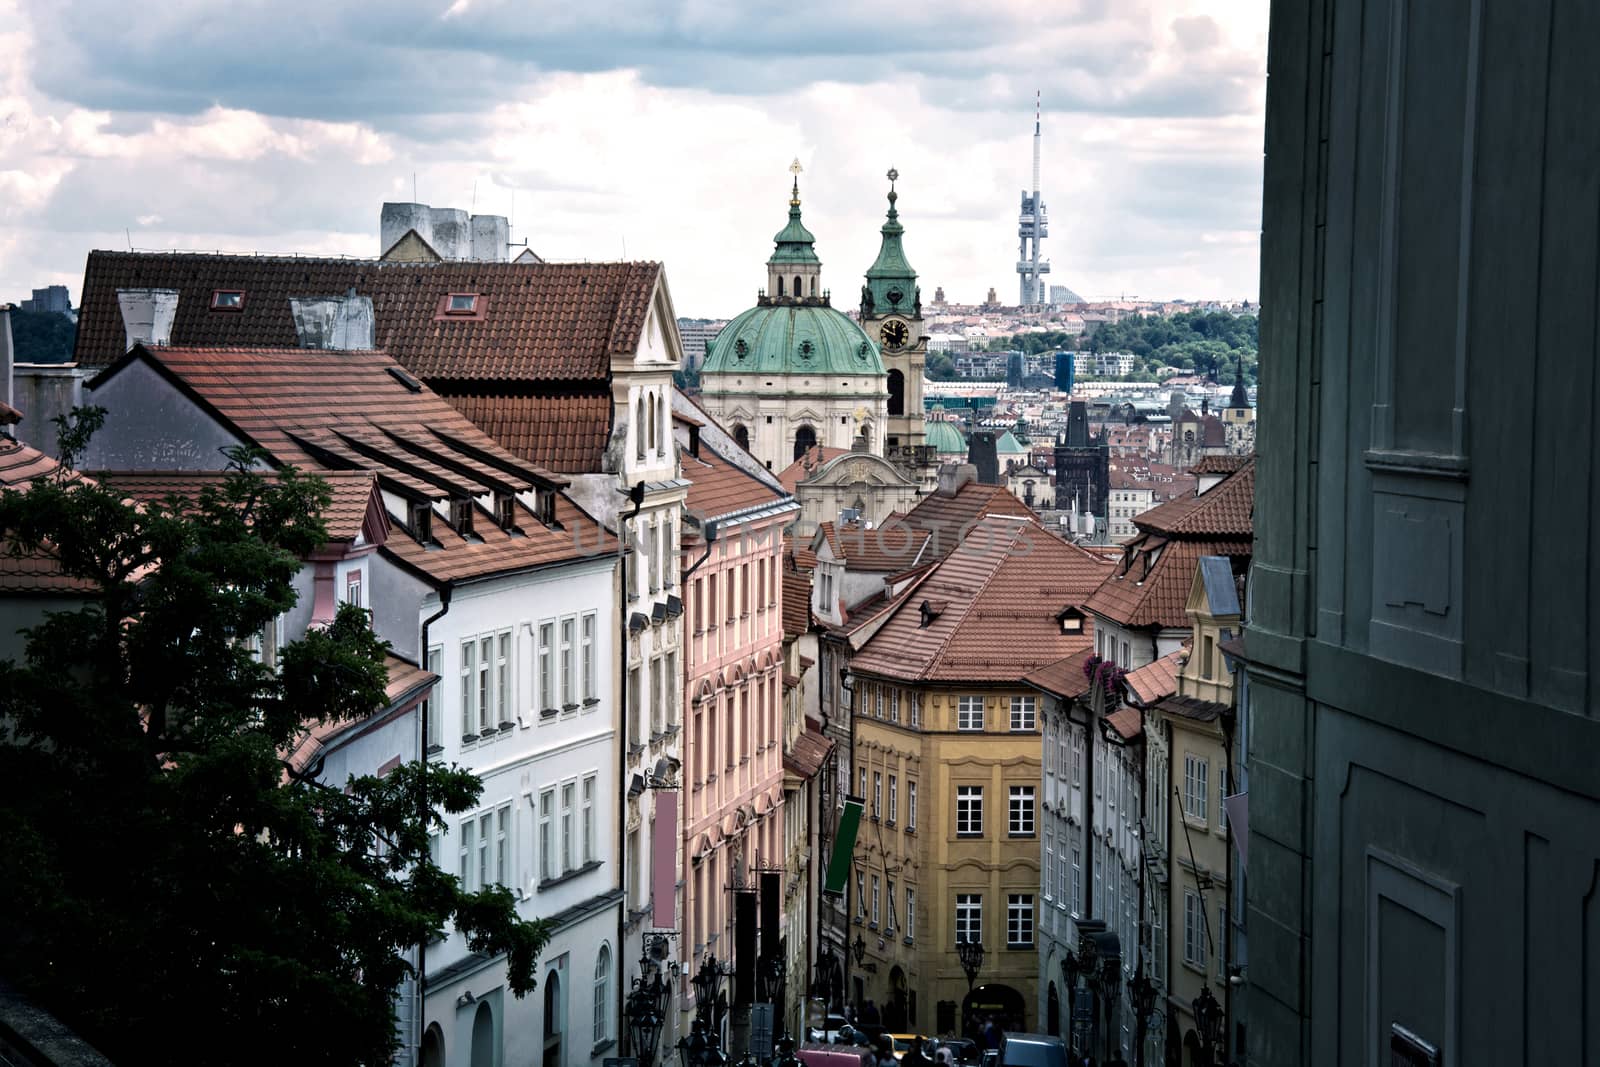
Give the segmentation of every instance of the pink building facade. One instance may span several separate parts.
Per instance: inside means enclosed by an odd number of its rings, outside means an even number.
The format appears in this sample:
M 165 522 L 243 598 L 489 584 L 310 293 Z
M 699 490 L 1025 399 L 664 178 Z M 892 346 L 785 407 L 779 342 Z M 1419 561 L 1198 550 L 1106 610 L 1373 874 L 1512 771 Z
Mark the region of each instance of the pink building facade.
M 711 423 L 684 433 L 684 477 L 692 481 L 683 541 L 685 664 L 681 877 L 685 891 L 679 950 L 686 975 L 708 954 L 725 963 L 734 955 L 734 889 L 758 889 L 760 870 L 781 871 L 784 861 L 782 529 L 798 515 L 799 507 L 774 479 Z M 682 1010 L 693 1010 L 693 989 L 685 983 Z M 709 520 L 718 524 L 708 555 L 705 531 Z

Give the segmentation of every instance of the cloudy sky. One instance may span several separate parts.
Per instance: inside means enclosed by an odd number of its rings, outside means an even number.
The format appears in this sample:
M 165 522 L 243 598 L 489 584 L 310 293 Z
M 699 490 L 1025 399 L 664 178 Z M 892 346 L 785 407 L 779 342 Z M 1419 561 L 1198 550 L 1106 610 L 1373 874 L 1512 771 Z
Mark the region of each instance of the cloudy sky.
M 951 300 L 978 301 L 990 285 L 1014 301 L 1018 193 L 1029 180 L 1034 91 L 1044 98 L 1043 193 L 1050 212 L 1052 280 L 1088 296 L 1256 298 L 1267 0 L 1158 0 L 825 0 L 780 4 L 743 0 L 390 0 L 380 5 L 334 0 L 173 0 L 130 8 L 123 0 L 0 0 L 0 300 L 21 299 L 33 285 L 67 283 L 76 302 L 87 250 L 129 247 L 377 255 L 380 203 L 409 199 L 512 216 L 513 235 L 547 259 L 662 259 L 680 315 L 728 316 L 752 302 L 787 205 L 790 160 L 799 157 L 806 224 L 817 236 L 826 285 L 853 296 L 876 251 L 888 167 L 898 168 L 907 253 L 928 291 L 941 284 Z

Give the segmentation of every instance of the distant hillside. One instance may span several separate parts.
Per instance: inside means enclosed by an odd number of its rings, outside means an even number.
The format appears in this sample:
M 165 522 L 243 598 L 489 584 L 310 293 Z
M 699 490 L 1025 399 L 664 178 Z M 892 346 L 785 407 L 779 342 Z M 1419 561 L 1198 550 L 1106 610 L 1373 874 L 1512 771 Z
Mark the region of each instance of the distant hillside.
M 9 314 L 16 361 L 20 362 L 43 363 L 63 363 L 71 361 L 75 342 L 76 326 L 69 318 L 56 312 L 33 312 L 14 310 Z

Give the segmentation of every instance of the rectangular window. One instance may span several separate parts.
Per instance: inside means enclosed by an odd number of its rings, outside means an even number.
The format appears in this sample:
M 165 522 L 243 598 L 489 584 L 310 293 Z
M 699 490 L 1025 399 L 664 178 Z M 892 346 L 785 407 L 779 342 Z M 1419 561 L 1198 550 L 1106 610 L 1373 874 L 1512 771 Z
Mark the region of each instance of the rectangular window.
M 882 772 L 873 771 L 872 818 L 877 819 L 881 817 L 883 791 Z
M 661 657 L 652 657 L 651 664 L 652 731 L 653 736 L 665 733 L 665 688 L 663 684 L 663 663 Z
M 1031 731 L 1035 729 L 1036 719 L 1036 699 L 1030 695 L 1022 697 L 1012 697 L 1010 703 L 1010 730 L 1015 731 Z
M 678 708 L 680 696 L 678 688 L 674 685 L 674 679 L 678 678 L 677 663 L 678 653 L 673 651 L 668 653 L 666 660 L 666 691 L 664 703 L 666 707 L 666 720 L 669 727 L 675 727 L 678 723 Z
M 919 728 L 921 721 L 921 697 L 919 692 L 913 691 L 910 695 L 910 726 L 914 728 Z
M 461 838 L 458 876 L 462 889 L 469 891 L 475 888 L 471 882 L 471 860 L 473 853 L 473 836 L 474 822 L 469 819 L 461 823 Z
M 509 853 L 510 843 L 510 805 L 504 805 L 496 812 L 496 881 L 502 885 L 508 885 L 511 877 L 510 857 Z
M 885 932 L 892 934 L 896 927 L 896 890 L 895 883 L 891 880 L 886 882 L 887 921 L 885 927 Z
M 576 683 L 574 665 L 574 651 L 575 619 L 569 617 L 561 620 L 560 633 L 561 700 L 564 709 L 570 709 L 576 706 Z
M 1185 815 L 1203 824 L 1207 822 L 1208 808 L 1208 789 L 1209 765 L 1206 759 L 1186 753 L 1184 763 L 1184 791 L 1183 795 Z
M 478 661 L 477 699 L 479 730 L 480 735 L 487 734 L 496 729 L 496 722 L 493 718 L 492 689 L 492 672 L 493 640 L 489 636 L 479 640 Z
M 245 292 L 240 290 L 214 290 L 212 295 L 211 310 L 235 311 L 242 311 L 244 304 Z
M 982 696 L 960 696 L 958 704 L 957 730 L 974 731 L 980 731 L 984 729 L 984 702 Z
M 595 642 L 597 619 L 596 613 L 591 612 L 582 616 L 581 631 L 582 698 L 587 702 L 597 699 L 597 684 Z
M 347 572 L 345 602 L 355 607 L 364 608 L 363 591 L 363 582 L 361 570 L 357 569 Z
M 1034 899 L 1032 894 L 1010 894 L 1008 898 L 1007 919 L 1007 946 L 1014 948 L 1028 948 L 1034 945 Z
M 915 890 L 908 887 L 905 891 L 905 936 L 908 941 L 914 939 L 916 927 L 916 915 Z
M 857 916 L 861 919 L 866 917 L 867 902 L 865 888 L 865 873 L 858 869 L 856 875 Z
M 594 808 L 596 785 L 596 776 L 589 776 L 584 779 L 582 785 L 582 860 L 586 864 L 594 861 L 596 852 L 596 825 Z
M 982 942 L 982 894 L 962 894 L 956 894 L 955 925 L 955 938 L 957 945 L 966 942 Z
M 907 784 L 908 796 L 907 830 L 916 831 L 917 815 L 917 782 L 909 779 Z
M 541 880 L 548 880 L 556 877 L 553 832 L 553 818 L 555 802 L 555 790 L 547 789 L 540 794 L 538 831 L 539 835 L 540 873 Z
M 491 866 L 492 858 L 491 848 L 494 834 L 494 818 L 492 814 L 485 814 L 479 817 L 477 849 L 478 847 L 477 887 L 482 888 L 492 884 L 497 880 L 497 871 Z
M 897 821 L 898 800 L 897 777 L 889 774 L 888 781 L 888 801 L 887 822 L 892 825 Z
M 1008 831 L 1011 836 L 1033 836 L 1035 829 L 1035 786 L 1009 786 Z
M 1184 921 L 1183 940 L 1184 963 L 1204 971 L 1207 959 L 1207 950 L 1205 932 L 1205 918 L 1201 898 L 1193 891 L 1185 889 L 1184 896 L 1183 923 Z
M 478 294 L 465 293 L 453 293 L 448 296 L 446 312 L 450 314 L 472 314 L 476 309 Z
M 878 875 L 872 875 L 871 880 L 871 901 L 870 922 L 873 928 L 878 928 L 880 921 L 880 881 Z
M 561 787 L 560 829 L 561 833 L 561 870 L 564 874 L 574 869 L 574 818 L 575 784 L 568 782 Z
M 512 718 L 509 705 L 510 695 L 510 685 L 509 668 L 511 637 L 510 631 L 505 631 L 497 636 L 496 655 L 496 675 L 495 679 L 496 695 L 496 711 L 499 723 L 510 723 Z
M 874 716 L 879 719 L 884 718 L 885 698 L 885 687 L 881 685 L 874 685 L 872 689 L 874 697 Z
M 1069 875 L 1068 865 L 1064 856 L 1058 866 L 1058 879 L 1057 902 L 1068 907 L 1071 912 L 1076 916 L 1078 896 L 1081 886 L 1079 872 L 1077 868 L 1079 854 L 1076 845 L 1072 849 L 1072 867 Z
M 983 832 L 983 788 L 979 786 L 957 786 L 957 836 L 981 836 Z
M 865 766 L 858 767 L 859 773 L 859 788 L 858 793 L 864 802 L 868 795 L 867 790 L 867 772 Z
M 437 749 L 443 746 L 442 709 L 435 697 L 438 692 L 438 682 L 430 688 L 429 696 L 423 703 L 423 714 L 427 718 L 428 726 L 426 742 L 429 749 Z M 426 670 L 437 676 L 441 673 L 442 647 L 436 646 L 428 650 L 426 661 Z
M 475 722 L 474 685 L 475 670 L 474 665 L 476 645 L 475 641 L 464 641 L 461 647 L 462 662 L 461 671 L 461 729 L 463 741 L 476 740 Z
M 539 691 L 537 697 L 540 710 L 554 710 L 557 705 L 554 675 L 554 643 L 555 625 L 552 620 L 541 623 L 539 630 L 538 650 Z
M 898 723 L 900 718 L 900 700 L 901 694 L 899 689 L 891 689 L 889 693 L 889 721 L 893 723 Z

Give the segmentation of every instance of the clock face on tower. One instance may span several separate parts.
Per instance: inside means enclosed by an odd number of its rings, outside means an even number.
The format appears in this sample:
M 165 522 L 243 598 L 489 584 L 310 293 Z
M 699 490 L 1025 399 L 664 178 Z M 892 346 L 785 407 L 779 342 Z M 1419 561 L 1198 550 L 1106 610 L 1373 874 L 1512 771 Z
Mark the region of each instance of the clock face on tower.
M 905 344 L 910 334 L 905 323 L 898 320 L 892 319 L 884 323 L 880 330 L 880 339 L 885 346 L 891 348 L 899 348 Z

